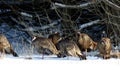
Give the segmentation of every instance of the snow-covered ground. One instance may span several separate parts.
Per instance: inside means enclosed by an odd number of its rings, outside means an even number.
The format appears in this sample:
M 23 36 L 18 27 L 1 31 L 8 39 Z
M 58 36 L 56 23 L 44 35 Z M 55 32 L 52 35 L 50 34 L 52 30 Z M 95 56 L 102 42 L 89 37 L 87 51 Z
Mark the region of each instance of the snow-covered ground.
M 106 80 L 120 80 L 119 73 L 120 75 L 120 59 L 114 59 L 104 60 L 100 58 L 92 56 L 88 56 L 87 59 L 88 60 L 81 60 L 78 58 L 73 57 L 59 58 L 58 59 L 56 55 L 45 55 L 43 60 L 41 57 L 43 56 L 39 54 L 36 53 L 38 52 L 33 51 L 32 47 L 29 46 L 25 44 L 17 43 L 13 42 L 12 45 L 14 46 L 14 50 L 19 54 L 19 57 L 14 57 L 11 55 L 6 55 L 5 58 L 1 59 L 0 62 L 0 79 L 3 80 Z M 91 52 L 87 54 L 93 54 L 91 55 L 96 54 L 99 52 L 95 51 L 97 52 Z
M 61 58 L 57 58 L 57 56 L 55 55 L 44 55 L 44 59 L 40 58 L 43 56 L 39 54 L 38 54 L 31 49 L 27 47 L 20 48 L 22 49 L 20 50 L 17 46 L 17 50 L 15 47 L 16 52 L 19 54 L 19 57 L 14 57 L 11 55 L 6 55 L 5 58 L 1 59 L 0 62 L 0 79 L 3 80 L 98 80 L 96 79 L 102 80 L 106 79 L 107 80 L 120 80 L 119 74 L 120 72 L 120 59 L 112 59 L 114 58 L 107 60 L 103 60 L 103 59 L 91 56 L 89 56 L 88 55 L 87 60 L 79 60 L 79 58 L 71 57 Z M 88 54 L 95 54 L 98 52 L 91 52 Z
M 92 60 L 81 60 L 63 59 L 59 59 L 51 57 L 51 59 L 45 59 L 43 60 L 39 58 L 34 59 L 30 59 L 18 58 L 14 58 L 6 56 L 4 59 L 0 60 L 0 79 L 3 80 L 120 80 L 119 73 L 120 75 L 120 59 L 114 59 L 104 60 L 100 59 Z

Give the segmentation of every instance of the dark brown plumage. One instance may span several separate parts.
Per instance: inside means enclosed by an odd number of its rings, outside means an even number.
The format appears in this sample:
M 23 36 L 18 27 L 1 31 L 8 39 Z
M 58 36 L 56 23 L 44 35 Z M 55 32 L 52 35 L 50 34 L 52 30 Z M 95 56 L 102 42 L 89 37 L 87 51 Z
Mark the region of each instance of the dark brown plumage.
M 82 59 L 86 60 L 86 56 L 81 53 L 81 51 L 76 43 L 72 40 L 63 39 L 65 40 L 61 40 L 57 45 L 57 47 L 61 52 L 63 54 L 69 56 L 80 57 L 78 58 Z

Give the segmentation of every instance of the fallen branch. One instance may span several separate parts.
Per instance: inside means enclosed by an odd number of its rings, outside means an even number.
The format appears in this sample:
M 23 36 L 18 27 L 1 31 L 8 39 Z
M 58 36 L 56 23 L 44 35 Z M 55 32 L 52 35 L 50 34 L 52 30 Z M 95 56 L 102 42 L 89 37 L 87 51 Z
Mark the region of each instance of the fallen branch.
M 80 30 L 87 27 L 91 26 L 95 24 L 97 24 L 101 21 L 99 20 L 94 20 L 96 21 L 92 21 L 81 25 L 79 27 Z

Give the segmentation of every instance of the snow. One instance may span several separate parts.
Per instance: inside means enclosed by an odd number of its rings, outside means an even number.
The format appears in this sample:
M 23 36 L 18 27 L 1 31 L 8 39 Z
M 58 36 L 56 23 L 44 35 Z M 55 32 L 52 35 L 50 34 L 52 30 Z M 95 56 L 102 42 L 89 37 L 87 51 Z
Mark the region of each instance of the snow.
M 98 80 L 96 79 L 102 80 L 106 79 L 107 80 L 120 80 L 119 77 L 120 69 L 120 59 L 116 59 L 112 58 L 107 60 L 104 60 L 100 58 L 92 56 L 91 55 L 94 55 L 98 53 L 97 51 L 87 53 L 90 55 L 87 57 L 87 60 L 80 60 L 79 58 L 73 57 L 57 58 L 57 56 L 55 55 L 44 55 L 44 59 L 42 59 L 42 55 L 37 53 L 36 51 L 33 51 L 32 47 L 30 47 L 26 44 L 17 43 L 13 42 L 12 45 L 14 46 L 14 50 L 19 54 L 19 57 L 14 57 L 11 55 L 6 55 L 5 58 L 1 59 L 0 62 L 0 79 L 3 80 Z
M 40 54 L 38 59 L 37 57 L 36 59 L 35 55 L 33 59 L 25 59 L 25 58 L 21 56 L 20 58 L 16 58 L 7 55 L 6 57 L 0 60 L 0 75 L 1 75 L 0 79 L 3 80 L 64 80 L 98 80 L 96 79 L 102 80 L 106 79 L 107 80 L 120 80 L 119 78 L 120 68 L 120 59 L 111 59 L 107 60 L 99 59 L 94 59 L 94 60 L 87 56 L 88 60 L 76 60 L 71 57 L 69 59 L 65 58 L 56 58 L 56 56 L 45 56 L 45 58 L 43 59 L 40 58 L 41 57 Z
M 38 59 L 33 60 L 23 59 L 16 59 L 6 58 L 2 60 L 0 60 L 0 75 L 1 75 L 0 79 L 3 80 L 64 80 L 62 79 L 67 80 L 98 80 L 96 79 L 103 80 L 105 79 L 110 80 L 119 80 L 119 76 L 120 68 L 119 70 L 120 64 L 120 60 L 111 59 L 109 60 L 88 60 L 84 61 L 72 60 L 54 60 L 56 59 L 50 60 L 45 60 Z

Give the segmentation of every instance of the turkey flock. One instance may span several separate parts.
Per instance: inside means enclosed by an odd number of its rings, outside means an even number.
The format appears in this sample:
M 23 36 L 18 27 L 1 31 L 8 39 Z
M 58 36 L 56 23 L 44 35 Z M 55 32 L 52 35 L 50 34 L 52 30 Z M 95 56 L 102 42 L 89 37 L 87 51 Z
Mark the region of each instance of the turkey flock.
M 44 54 L 46 54 L 46 50 L 49 50 L 52 54 L 57 56 L 58 58 L 62 58 L 71 56 L 80 58 L 80 60 L 87 60 L 87 55 L 88 57 L 89 51 L 93 50 L 92 51 L 98 50 L 99 53 L 93 56 L 99 57 L 105 59 L 116 58 L 120 58 L 120 53 L 116 53 L 112 54 L 112 44 L 110 38 L 106 37 L 107 36 L 102 36 L 101 40 L 98 42 L 93 41 L 91 37 L 84 33 L 76 32 L 74 37 L 76 38 L 71 39 L 73 38 L 67 37 L 63 38 L 60 34 L 59 32 L 54 32 L 54 33 L 49 35 L 46 39 L 46 37 L 43 37 L 33 36 L 32 41 L 32 45 L 35 49 L 36 50 L 41 54 L 42 54 L 42 59 L 44 59 Z M 0 35 L 0 57 L 3 58 L 4 58 L 5 54 L 11 54 L 15 57 L 19 57 L 19 56 L 14 50 L 12 46 L 8 40 L 5 35 L 1 34 Z

